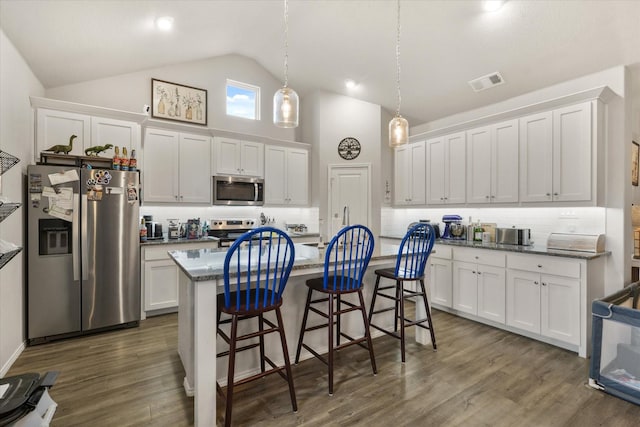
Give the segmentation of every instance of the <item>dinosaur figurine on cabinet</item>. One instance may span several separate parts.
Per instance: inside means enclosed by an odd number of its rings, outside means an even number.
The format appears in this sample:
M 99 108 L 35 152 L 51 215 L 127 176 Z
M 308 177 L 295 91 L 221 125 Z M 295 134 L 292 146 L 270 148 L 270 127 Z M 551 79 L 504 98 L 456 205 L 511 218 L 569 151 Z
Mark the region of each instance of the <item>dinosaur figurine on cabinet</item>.
M 64 153 L 66 156 L 73 148 L 73 140 L 78 137 L 76 135 L 72 135 L 69 140 L 69 144 L 67 145 L 55 145 L 46 150 L 42 150 L 45 151 L 53 152 L 56 154 L 60 153 Z
M 86 156 L 98 156 L 98 154 L 109 149 L 113 148 L 113 144 L 107 144 L 103 146 L 96 146 L 90 147 L 84 150 Z

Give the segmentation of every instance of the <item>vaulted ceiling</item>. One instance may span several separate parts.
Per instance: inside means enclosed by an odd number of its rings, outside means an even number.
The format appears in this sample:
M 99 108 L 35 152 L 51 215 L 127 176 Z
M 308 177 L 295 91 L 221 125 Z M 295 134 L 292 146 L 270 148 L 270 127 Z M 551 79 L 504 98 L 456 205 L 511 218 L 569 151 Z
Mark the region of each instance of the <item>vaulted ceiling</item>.
M 619 65 L 640 63 L 640 1 L 636 0 L 510 0 L 497 12 L 484 12 L 480 0 L 402 0 L 401 5 L 401 66 L 402 114 L 415 125 L 489 104 L 557 83 Z M 278 79 L 283 80 L 284 25 L 282 0 L 192 1 L 98 0 L 0 0 L 0 25 L 46 88 L 54 87 L 171 64 L 234 53 L 253 58 Z M 392 0 L 289 0 L 289 83 L 302 97 L 314 88 L 339 93 L 381 105 L 390 112 L 396 110 L 396 2 Z M 506 83 L 476 94 L 466 82 L 495 71 L 502 73 Z M 154 28 L 155 18 L 167 15 L 175 17 L 172 32 L 160 32 Z M 355 89 L 347 90 L 343 82 L 349 78 L 359 83 Z

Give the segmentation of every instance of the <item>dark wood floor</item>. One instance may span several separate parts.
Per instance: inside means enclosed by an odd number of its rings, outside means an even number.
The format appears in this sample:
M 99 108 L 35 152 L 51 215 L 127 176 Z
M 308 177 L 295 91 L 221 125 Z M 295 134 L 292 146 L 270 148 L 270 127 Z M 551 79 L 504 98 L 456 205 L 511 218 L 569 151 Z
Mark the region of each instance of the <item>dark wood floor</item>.
M 233 415 L 234 425 L 243 426 L 548 426 L 638 426 L 640 422 L 640 407 L 587 387 L 588 362 L 567 351 L 444 313 L 434 311 L 438 351 L 410 342 L 407 347 L 407 362 L 400 363 L 399 343 L 388 336 L 373 340 L 379 375 L 372 376 L 367 352 L 357 347 L 346 348 L 337 358 L 335 396 L 328 397 L 325 366 L 315 360 L 303 361 L 293 369 L 299 408 L 298 414 L 292 413 L 286 383 L 275 376 L 237 388 Z M 182 382 L 184 374 L 177 352 L 177 315 L 167 315 L 144 320 L 139 328 L 112 332 L 27 348 L 6 375 L 53 370 L 62 372 L 50 394 L 59 405 L 51 426 L 187 426 L 193 424 L 193 402 L 183 393 Z M 222 422 L 224 407 L 218 398 L 218 424 Z

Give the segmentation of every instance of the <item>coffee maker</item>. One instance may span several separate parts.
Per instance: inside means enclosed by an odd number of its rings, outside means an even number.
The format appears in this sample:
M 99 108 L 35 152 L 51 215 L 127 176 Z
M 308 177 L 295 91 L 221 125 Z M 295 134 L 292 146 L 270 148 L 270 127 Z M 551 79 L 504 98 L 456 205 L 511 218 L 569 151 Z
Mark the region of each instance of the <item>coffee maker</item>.
M 163 236 L 162 224 L 158 222 L 153 221 L 153 217 L 150 215 L 144 215 L 143 217 L 145 221 L 145 225 L 147 229 L 147 240 L 159 239 L 163 239 L 164 235 Z
M 462 217 L 458 215 L 443 215 L 442 221 L 446 224 L 441 239 L 463 239 L 464 237 L 465 227 L 461 224 Z

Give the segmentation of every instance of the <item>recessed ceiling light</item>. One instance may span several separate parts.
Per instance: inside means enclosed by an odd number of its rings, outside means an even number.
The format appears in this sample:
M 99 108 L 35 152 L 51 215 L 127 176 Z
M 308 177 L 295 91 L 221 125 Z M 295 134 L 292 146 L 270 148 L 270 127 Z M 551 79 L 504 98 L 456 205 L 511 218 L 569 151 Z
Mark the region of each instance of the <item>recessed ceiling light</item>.
M 487 0 L 483 2 L 483 9 L 488 12 L 494 12 L 498 10 L 502 7 L 505 2 L 504 0 Z
M 168 31 L 172 29 L 174 18 L 170 16 L 163 16 L 165 17 L 161 17 L 157 18 L 156 23 L 156 27 L 161 30 L 166 31 Z
M 346 85 L 347 89 L 354 89 L 356 86 L 357 88 L 357 83 L 353 80 L 351 79 L 347 79 L 345 82 L 345 87 Z

